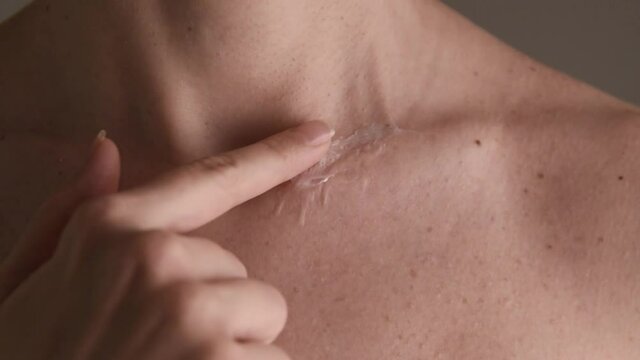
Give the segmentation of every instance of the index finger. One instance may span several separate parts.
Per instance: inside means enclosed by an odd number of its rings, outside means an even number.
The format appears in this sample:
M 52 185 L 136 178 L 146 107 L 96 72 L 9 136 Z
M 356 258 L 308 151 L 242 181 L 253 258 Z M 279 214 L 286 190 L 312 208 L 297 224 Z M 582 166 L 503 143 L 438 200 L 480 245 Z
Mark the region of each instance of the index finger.
M 317 163 L 327 151 L 334 132 L 323 121 L 312 121 L 275 135 L 252 145 L 223 154 L 205 158 L 171 171 L 140 187 L 119 193 L 118 218 L 139 230 L 164 229 L 179 232 L 189 232 L 206 224 L 236 206 L 253 198 L 294 177 Z

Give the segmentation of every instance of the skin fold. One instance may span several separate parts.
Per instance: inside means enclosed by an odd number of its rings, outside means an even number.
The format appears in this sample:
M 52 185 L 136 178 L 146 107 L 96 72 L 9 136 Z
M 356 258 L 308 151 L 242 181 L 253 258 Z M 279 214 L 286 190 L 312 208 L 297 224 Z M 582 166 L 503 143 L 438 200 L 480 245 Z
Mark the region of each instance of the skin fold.
M 289 303 L 289 321 L 277 343 L 296 359 L 631 359 L 640 358 L 640 246 L 637 240 L 639 109 L 548 68 L 510 48 L 437 1 L 293 0 L 254 1 L 208 0 L 170 1 L 166 0 L 114 1 L 39 0 L 0 27 L 0 190 L 0 249 L 7 255 L 42 202 L 72 179 L 84 162 L 95 134 L 105 128 L 122 155 L 120 191 L 135 189 L 166 172 L 205 157 L 242 147 L 303 122 L 320 119 L 336 130 L 334 145 L 375 124 L 400 130 L 352 148 L 331 166 L 332 179 L 306 190 L 287 182 L 184 235 L 210 239 L 237 256 L 252 276 L 279 289 Z

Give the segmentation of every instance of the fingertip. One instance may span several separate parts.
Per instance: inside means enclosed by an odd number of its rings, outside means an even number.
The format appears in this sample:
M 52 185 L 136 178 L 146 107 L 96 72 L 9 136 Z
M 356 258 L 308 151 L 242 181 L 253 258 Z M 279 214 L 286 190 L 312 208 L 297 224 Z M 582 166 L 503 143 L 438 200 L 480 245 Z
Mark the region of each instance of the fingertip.
M 302 138 L 305 144 L 311 146 L 318 146 L 323 145 L 329 143 L 335 134 L 335 130 L 329 126 L 326 122 L 318 120 L 306 122 L 294 129 L 295 133 Z
M 120 174 L 120 155 L 119 150 L 115 142 L 106 136 L 106 132 L 103 129 L 97 136 L 92 146 L 92 151 L 79 179 L 77 185 L 86 197 L 109 194 L 117 191 L 119 186 Z

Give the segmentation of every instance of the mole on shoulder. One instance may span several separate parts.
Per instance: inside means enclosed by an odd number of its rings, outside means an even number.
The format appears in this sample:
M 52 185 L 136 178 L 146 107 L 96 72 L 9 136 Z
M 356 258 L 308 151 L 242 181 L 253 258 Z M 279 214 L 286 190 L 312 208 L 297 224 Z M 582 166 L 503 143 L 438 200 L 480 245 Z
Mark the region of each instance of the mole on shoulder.
M 477 139 L 476 138 L 475 143 L 477 146 L 481 146 L 482 144 L 481 140 Z

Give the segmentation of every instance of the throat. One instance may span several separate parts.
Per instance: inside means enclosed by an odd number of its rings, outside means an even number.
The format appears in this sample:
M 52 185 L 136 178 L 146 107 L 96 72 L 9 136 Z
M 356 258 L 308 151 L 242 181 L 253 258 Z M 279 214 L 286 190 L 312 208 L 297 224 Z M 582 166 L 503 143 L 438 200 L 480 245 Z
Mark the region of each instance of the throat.
M 85 142 L 101 129 L 132 152 L 159 154 L 171 162 L 182 163 L 213 153 L 244 145 L 303 121 L 317 119 L 326 121 L 341 134 L 351 134 L 372 124 L 399 125 L 431 90 L 442 52 L 440 38 L 447 17 L 437 2 L 411 1 L 407 2 L 350 0 L 325 2 L 282 0 L 265 2 L 218 0 L 160 1 L 123 2 L 117 1 L 87 2 L 39 0 L 0 29 L 4 45 L 19 50 L 1 59 L 0 77 L 11 86 L 3 88 L 0 103 L 14 126 L 18 124 L 73 141 Z M 48 33 L 49 39 L 40 39 L 28 34 Z M 35 52 L 40 56 L 23 58 L 17 54 Z

